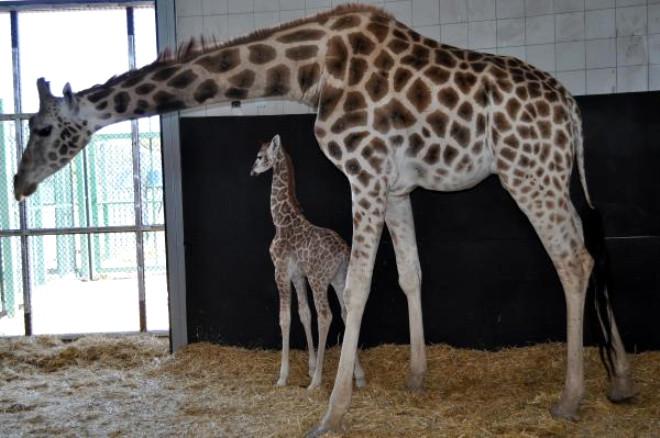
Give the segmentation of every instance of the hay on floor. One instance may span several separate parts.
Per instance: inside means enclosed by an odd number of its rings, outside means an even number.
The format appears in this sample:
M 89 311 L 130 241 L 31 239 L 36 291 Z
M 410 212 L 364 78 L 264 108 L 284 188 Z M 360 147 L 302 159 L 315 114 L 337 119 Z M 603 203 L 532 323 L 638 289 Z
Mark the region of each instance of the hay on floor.
M 4 436 L 38 435 L 169 436 L 300 436 L 320 419 L 326 407 L 338 360 L 339 348 L 328 350 L 322 390 L 308 392 L 307 360 L 305 351 L 292 351 L 289 387 L 274 387 L 279 368 L 279 351 L 246 350 L 203 343 L 188 346 L 173 356 L 167 354 L 167 340 L 146 336 L 115 338 L 90 337 L 66 344 L 54 338 L 0 339 L 0 421 Z M 595 349 L 586 349 L 586 394 L 579 423 L 552 420 L 547 409 L 557 398 L 563 382 L 563 345 L 551 344 L 491 352 L 460 349 L 439 345 L 427 348 L 429 371 L 424 392 L 410 393 L 403 388 L 408 364 L 408 347 L 387 345 L 361 352 L 369 386 L 354 393 L 351 409 L 346 418 L 347 436 L 400 437 L 461 436 L 657 436 L 660 425 L 660 352 L 631 355 L 635 379 L 641 394 L 631 405 L 613 405 L 605 398 L 606 378 Z

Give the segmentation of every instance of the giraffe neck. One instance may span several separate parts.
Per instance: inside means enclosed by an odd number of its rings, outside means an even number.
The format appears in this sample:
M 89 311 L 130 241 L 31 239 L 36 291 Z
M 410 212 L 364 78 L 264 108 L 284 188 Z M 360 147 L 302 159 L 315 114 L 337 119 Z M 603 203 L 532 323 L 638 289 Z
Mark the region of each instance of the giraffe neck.
M 331 32 L 317 20 L 310 20 L 283 28 L 267 30 L 211 48 L 197 49 L 193 43 L 177 55 L 175 60 L 159 60 L 152 64 L 112 78 L 105 83 L 77 93 L 83 113 L 97 128 L 124 120 L 198 107 L 207 104 L 254 99 L 270 98 L 303 102 L 312 105 L 316 104 L 323 63 L 323 42 Z
M 290 156 L 280 147 L 277 152 L 277 156 L 273 165 L 273 177 L 271 191 L 271 212 L 274 224 L 279 228 L 284 228 L 296 225 L 302 219 L 302 212 L 295 193 L 295 182 L 293 165 Z

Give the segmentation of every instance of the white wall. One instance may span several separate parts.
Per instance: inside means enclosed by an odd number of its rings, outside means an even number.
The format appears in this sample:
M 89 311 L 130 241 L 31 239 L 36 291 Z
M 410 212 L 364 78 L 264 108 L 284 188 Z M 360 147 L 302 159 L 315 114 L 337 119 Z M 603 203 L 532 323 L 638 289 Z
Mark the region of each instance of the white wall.
M 397 19 L 410 25 L 421 33 L 445 43 L 490 52 L 516 56 L 552 73 L 576 95 L 655 90 L 660 90 L 660 0 L 414 0 L 394 1 L 373 0 L 361 2 L 379 5 L 392 12 Z M 193 36 L 213 36 L 220 40 L 318 12 L 348 1 L 326 0 L 176 0 L 177 40 L 182 42 Z M 279 114 L 312 112 L 305 105 L 286 102 L 243 103 L 242 114 Z M 228 105 L 216 105 L 184 113 L 184 115 L 220 115 L 233 114 Z

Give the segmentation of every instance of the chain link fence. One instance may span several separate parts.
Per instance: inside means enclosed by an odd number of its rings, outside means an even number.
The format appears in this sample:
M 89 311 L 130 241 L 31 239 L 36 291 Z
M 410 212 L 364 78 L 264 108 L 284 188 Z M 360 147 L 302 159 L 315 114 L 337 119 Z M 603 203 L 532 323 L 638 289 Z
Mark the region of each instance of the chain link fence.
M 26 207 L 27 228 L 22 230 L 19 207 L 12 194 L 12 179 L 17 167 L 16 122 L 1 122 L 0 127 L 0 229 L 1 242 L 0 249 L 0 335 L 23 335 L 23 278 L 20 235 L 28 236 L 30 307 L 33 334 L 134 331 L 140 330 L 138 271 L 144 272 L 144 296 L 146 300 L 147 330 L 166 330 L 168 326 L 165 247 L 160 135 L 156 118 L 142 127 L 153 131 L 137 132 L 138 144 L 134 149 L 131 123 L 94 135 L 89 145 L 66 167 L 42 183 L 37 191 L 28 199 Z M 135 197 L 134 160 L 139 160 L 140 195 Z M 138 261 L 137 239 L 142 239 L 143 259 Z M 136 221 L 136 212 L 141 212 L 141 221 Z M 27 124 L 23 123 L 24 134 L 27 139 Z M 89 233 L 71 233 L 88 229 Z M 134 203 L 139 199 L 139 209 Z

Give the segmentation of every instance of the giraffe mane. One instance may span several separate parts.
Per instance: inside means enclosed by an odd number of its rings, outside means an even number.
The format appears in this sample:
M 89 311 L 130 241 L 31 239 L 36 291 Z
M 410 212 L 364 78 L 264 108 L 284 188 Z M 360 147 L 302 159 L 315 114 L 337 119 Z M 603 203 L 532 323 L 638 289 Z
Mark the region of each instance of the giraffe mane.
M 213 42 L 207 44 L 202 36 L 200 39 L 201 43 L 197 42 L 197 38 L 193 37 L 189 40 L 181 44 L 174 54 L 167 49 L 159 55 L 157 61 L 166 62 L 179 62 L 186 61 L 203 53 L 214 50 L 230 47 L 264 39 L 275 33 L 299 26 L 299 25 L 323 20 L 335 15 L 339 15 L 354 12 L 364 12 L 377 13 L 389 19 L 393 19 L 392 15 L 381 8 L 373 5 L 357 4 L 343 4 L 332 9 L 277 25 L 269 27 L 258 29 L 250 33 L 219 42 L 213 38 Z
M 281 24 L 256 30 L 250 33 L 223 41 L 217 41 L 214 36 L 209 40 L 203 37 L 193 37 L 179 45 L 175 51 L 168 48 L 161 51 L 155 61 L 138 69 L 129 71 L 112 77 L 103 84 L 98 84 L 86 90 L 81 91 L 79 95 L 84 95 L 100 87 L 113 86 L 122 82 L 136 74 L 143 74 L 161 67 L 188 61 L 202 54 L 221 49 L 265 39 L 275 33 L 293 28 L 303 24 L 319 21 L 323 21 L 333 16 L 355 12 L 365 12 L 378 14 L 388 19 L 393 19 L 392 15 L 381 8 L 373 5 L 357 4 L 343 4 L 329 10 Z

